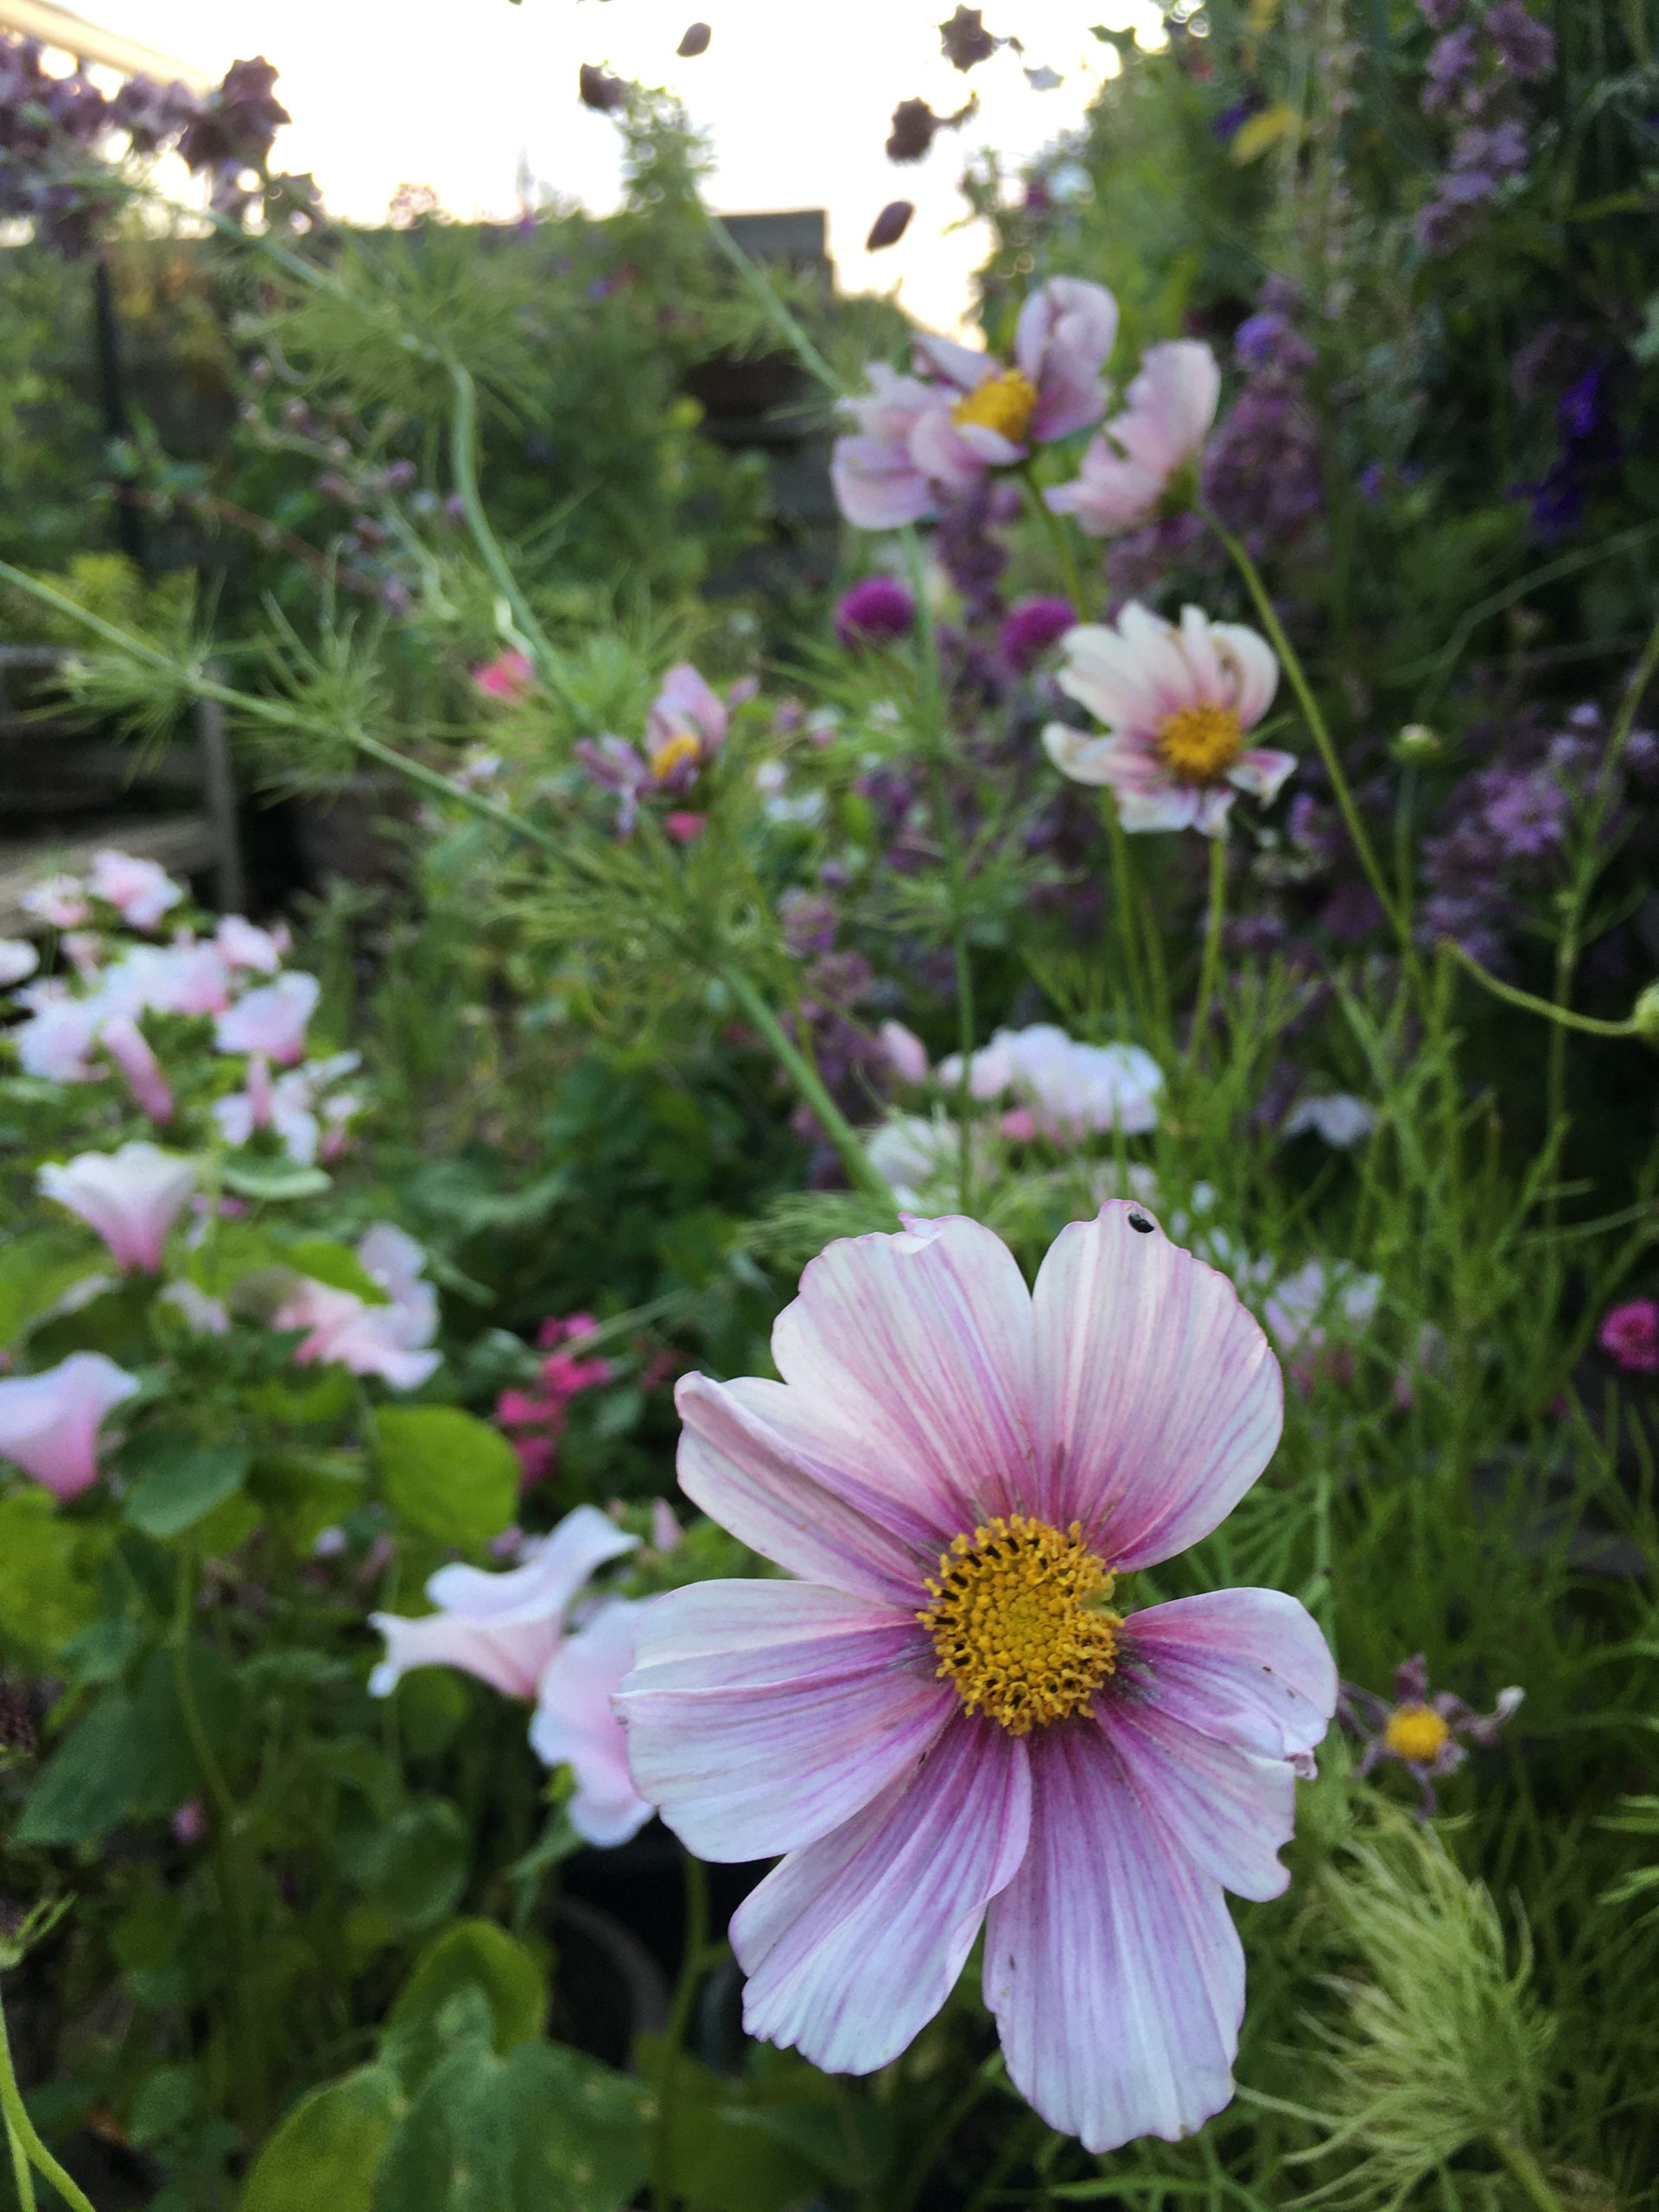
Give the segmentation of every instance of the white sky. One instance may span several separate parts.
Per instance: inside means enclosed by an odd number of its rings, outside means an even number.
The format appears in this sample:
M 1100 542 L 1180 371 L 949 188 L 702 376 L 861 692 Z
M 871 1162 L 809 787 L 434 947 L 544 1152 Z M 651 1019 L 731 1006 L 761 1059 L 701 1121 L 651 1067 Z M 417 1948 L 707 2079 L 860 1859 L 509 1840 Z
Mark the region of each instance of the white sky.
M 988 144 L 1016 159 L 1033 152 L 1079 117 L 1117 56 L 1089 27 L 1132 29 L 1148 46 L 1163 42 L 1155 0 L 984 0 L 987 29 L 1025 41 L 1023 58 L 1005 49 L 964 77 L 941 58 L 938 27 L 956 0 L 79 0 L 92 19 L 218 74 L 233 60 L 263 52 L 281 71 L 278 92 L 296 120 L 276 142 L 276 166 L 315 174 L 327 207 L 346 219 L 378 219 L 401 182 L 430 186 L 456 216 L 513 214 L 521 163 L 540 186 L 604 213 L 618 196 L 616 135 L 609 121 L 578 105 L 577 66 L 587 60 L 677 92 L 712 139 L 719 164 L 709 197 L 723 213 L 823 207 L 842 288 L 891 289 L 925 322 L 949 329 L 967 308 L 969 273 L 985 256 L 983 234 L 952 230 L 964 210 L 955 186 L 967 155 Z M 943 133 L 922 165 L 895 168 L 882 152 L 895 102 L 920 95 L 943 113 L 960 105 L 970 90 L 981 93 L 981 111 L 961 133 Z M 916 201 L 918 214 L 899 247 L 872 257 L 862 242 L 879 208 L 900 196 Z M 687 24 L 701 16 L 714 29 L 709 51 L 683 62 L 674 53 Z M 1033 91 L 1024 66 L 1064 72 L 1060 88 Z

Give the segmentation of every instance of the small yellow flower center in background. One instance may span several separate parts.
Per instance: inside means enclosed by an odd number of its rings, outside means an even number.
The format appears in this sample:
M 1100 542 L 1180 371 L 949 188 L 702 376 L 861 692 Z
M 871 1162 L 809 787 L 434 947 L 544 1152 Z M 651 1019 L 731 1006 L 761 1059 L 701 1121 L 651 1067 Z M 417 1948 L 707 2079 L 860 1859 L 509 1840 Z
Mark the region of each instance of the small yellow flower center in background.
M 959 1535 L 940 1560 L 938 1578 L 925 1583 L 933 1602 L 916 1616 L 931 1635 L 940 1662 L 937 1675 L 951 1681 L 969 1713 L 981 1711 L 1017 1737 L 1077 1712 L 1114 1670 L 1121 1617 L 1107 1609 L 1114 1579 L 1102 1560 L 1084 1544 L 1079 1522 L 1064 1532 L 1043 1522 L 1016 1515 L 976 1528 L 971 1539 Z
M 659 780 L 664 779 L 684 761 L 695 761 L 700 757 L 701 747 L 698 738 L 690 732 L 679 731 L 667 737 L 650 753 L 649 764 L 652 775 Z
M 988 378 L 955 404 L 951 416 L 959 424 L 971 424 L 992 429 L 1014 443 L 1023 440 L 1039 396 L 1036 386 L 1030 378 L 1018 370 L 1007 370 Z
M 1178 777 L 1188 781 L 1208 782 L 1219 779 L 1234 765 L 1243 748 L 1243 731 L 1238 715 L 1232 709 L 1209 702 L 1181 709 L 1166 718 L 1157 731 L 1157 743 L 1164 760 Z
M 1389 1715 L 1384 1732 L 1387 1746 L 1402 1759 L 1419 1764 L 1429 1763 L 1441 1749 L 1451 1733 L 1447 1722 L 1430 1707 L 1419 1703 L 1401 1706 Z

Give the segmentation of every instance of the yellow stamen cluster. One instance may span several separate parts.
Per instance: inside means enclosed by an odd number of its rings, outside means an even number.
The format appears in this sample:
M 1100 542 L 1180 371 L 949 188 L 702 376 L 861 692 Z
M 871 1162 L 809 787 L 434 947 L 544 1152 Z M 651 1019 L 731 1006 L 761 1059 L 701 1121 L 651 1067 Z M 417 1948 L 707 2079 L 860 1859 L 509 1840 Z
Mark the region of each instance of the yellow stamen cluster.
M 1101 1559 L 1085 1546 L 1077 1522 L 1066 1531 L 1019 1514 L 976 1528 L 972 1538 L 959 1535 L 941 1558 L 938 1579 L 925 1582 L 933 1602 L 916 1616 L 931 1634 L 939 1661 L 937 1675 L 951 1682 L 969 1713 L 981 1711 L 1016 1737 L 1067 1717 L 1081 1709 L 1115 1669 L 1121 1617 L 1107 1608 L 1114 1578 Z
M 1024 438 L 1039 396 L 1033 380 L 1018 370 L 1007 370 L 988 378 L 957 402 L 951 411 L 955 423 L 986 428 L 1016 443 Z
M 1156 741 L 1166 765 L 1184 781 L 1207 783 L 1218 779 L 1235 764 L 1243 749 L 1243 730 L 1237 713 L 1230 708 L 1207 702 L 1184 708 L 1167 716 L 1159 727 Z
M 699 739 L 690 732 L 677 731 L 664 739 L 651 751 L 649 757 L 649 764 L 653 778 L 664 781 L 684 761 L 696 762 L 702 753 Z
M 1408 1703 L 1395 1709 L 1389 1717 L 1383 1736 L 1389 1749 L 1403 1760 L 1423 1764 L 1432 1761 L 1452 1733 L 1446 1721 L 1429 1706 L 1421 1703 Z

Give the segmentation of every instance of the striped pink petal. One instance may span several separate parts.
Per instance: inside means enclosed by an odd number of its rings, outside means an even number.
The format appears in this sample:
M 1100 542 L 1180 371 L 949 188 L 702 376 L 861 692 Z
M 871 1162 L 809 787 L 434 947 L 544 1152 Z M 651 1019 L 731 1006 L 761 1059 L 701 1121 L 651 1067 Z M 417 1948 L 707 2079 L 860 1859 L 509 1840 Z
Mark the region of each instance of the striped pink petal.
M 874 1606 L 837 1591 L 807 1583 L 718 1581 L 690 1586 L 658 1599 L 639 1617 L 637 1666 L 617 1698 L 636 1783 L 694 1853 L 717 1861 L 752 1860 L 810 1843 L 860 1813 L 880 1792 L 916 1770 L 957 1706 L 952 1693 L 935 1679 L 933 1649 L 910 1612 Z
M 1262 1472 L 1277 1446 L 1283 1416 L 1281 1377 L 1265 1336 L 1226 1278 L 1172 1244 L 1140 1206 L 1113 1200 L 1095 1220 L 1065 1227 L 1045 1258 L 1033 1293 L 1039 1408 L 1047 1430 L 1041 1480 L 1033 1510 L 1060 1526 L 1080 1519 L 1090 1544 L 1116 1569 L 1147 1566 L 1184 1550 L 1214 1529 Z
M 1338 1675 L 1324 1637 L 1302 1605 L 1285 1593 L 1266 1589 L 1237 1587 L 1170 1602 L 1131 1615 L 1123 1640 L 1147 1699 L 1190 1726 L 1265 1757 L 1299 1760 L 1320 1743 L 1335 1708 Z
M 996 2017 L 1010 2078 L 1045 2120 L 1099 2153 L 1146 2133 L 1173 2140 L 1193 2131 L 1228 2101 L 1243 1999 L 1243 1955 L 1221 1891 L 1148 1815 L 1130 1770 L 1098 1731 L 1064 1726 L 1032 1738 L 1031 1844 L 1020 1872 L 991 1905 L 985 1946 L 984 1996 Z
M 1143 1807 L 1165 1827 L 1173 1847 L 1184 1851 L 1204 1873 L 1236 1894 L 1261 1901 L 1279 1896 L 1287 1885 L 1290 1874 L 1276 1855 L 1294 1834 L 1295 1775 L 1285 1759 L 1263 1758 L 1208 1735 L 1151 1703 L 1135 1698 L 1125 1686 L 1096 1701 L 1096 1716 Z
M 732 1946 L 747 1977 L 744 2018 L 748 2033 L 799 2050 L 816 2065 L 832 2071 L 868 2073 L 894 2059 L 943 2005 L 972 1947 L 988 1903 L 1014 1877 L 1026 1852 L 1032 1807 L 1027 1744 L 985 1723 L 956 1720 L 915 1777 L 894 1783 L 847 1825 L 785 1859 L 741 1906 L 730 1925 Z

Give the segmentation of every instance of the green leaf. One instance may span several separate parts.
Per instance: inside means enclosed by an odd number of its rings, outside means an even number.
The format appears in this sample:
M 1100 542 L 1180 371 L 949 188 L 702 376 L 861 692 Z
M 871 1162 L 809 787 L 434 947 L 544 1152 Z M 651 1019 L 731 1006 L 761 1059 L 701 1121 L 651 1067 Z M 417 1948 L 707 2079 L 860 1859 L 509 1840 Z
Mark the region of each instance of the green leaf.
M 54 1658 L 69 1639 L 90 1625 L 100 1611 L 100 1594 L 92 1573 L 100 1541 L 81 1525 L 60 1516 L 54 1499 L 44 1491 L 30 1489 L 0 1500 L 0 1634 L 26 1650 Z
M 478 1549 L 509 1525 L 517 1503 L 520 1475 L 518 1459 L 504 1436 L 485 1423 L 454 1407 L 384 1408 L 376 1417 L 378 1454 L 385 1500 L 400 1520 L 437 1541 L 466 1549 Z
M 278 1203 L 321 1195 L 331 1187 L 329 1177 L 321 1169 L 283 1160 L 228 1161 L 223 1172 L 226 1185 L 239 1195 L 259 1201 Z
M 408 1930 L 429 1927 L 453 1909 L 463 1889 L 468 1868 L 470 1833 L 458 1811 L 444 1799 L 431 1798 L 410 1802 L 388 1817 L 342 1824 L 340 1854 L 343 1870 L 397 1928 Z
M 151 1432 L 136 1442 L 126 1455 L 130 1470 L 137 1458 L 140 1465 L 123 1502 L 125 1520 L 153 1539 L 174 1537 L 200 1522 L 219 1504 L 242 1490 L 251 1465 L 250 1450 L 238 1443 L 204 1446 L 178 1432 Z
M 481 2037 L 467 2042 L 439 2063 L 380 2162 L 372 2212 L 617 2212 L 630 2202 L 644 2177 L 647 2102 L 639 2085 L 566 2047 L 531 2042 L 499 2059 Z
M 308 1279 L 353 1294 L 372 1305 L 387 1303 L 385 1290 L 371 1276 L 354 1251 L 342 1242 L 321 1237 L 306 1237 L 284 1245 L 281 1254 L 282 1262 Z
M 261 2147 L 245 2186 L 238 2212 L 371 2212 L 374 2170 L 404 2109 L 401 2087 L 391 2069 L 378 2064 L 365 2067 L 310 2093 L 289 2112 Z
M 0 1247 L 0 1345 L 14 1345 L 37 1319 L 50 1312 L 68 1290 L 92 1274 L 107 1271 L 107 1260 L 101 1268 L 82 1234 L 54 1227 L 32 1230 Z
M 542 2034 L 550 1999 L 547 1978 L 537 1959 L 528 1948 L 488 1920 L 460 1920 L 441 1931 L 424 1948 L 392 2006 L 387 2024 L 390 2031 L 407 2030 L 435 2016 L 446 2001 L 463 1986 L 476 1986 L 487 1999 L 493 2024 L 493 2047 L 498 2056 Z

